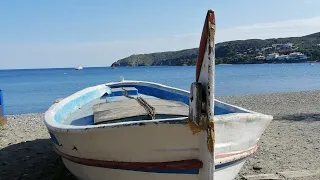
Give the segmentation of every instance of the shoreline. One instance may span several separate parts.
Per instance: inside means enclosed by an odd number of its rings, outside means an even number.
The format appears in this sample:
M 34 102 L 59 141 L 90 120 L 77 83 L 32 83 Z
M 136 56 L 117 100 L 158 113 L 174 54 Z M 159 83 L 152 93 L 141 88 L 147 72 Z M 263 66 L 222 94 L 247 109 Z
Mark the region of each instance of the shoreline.
M 251 65 L 258 64 L 256 65 L 267 64 L 311 64 L 309 63 L 316 64 L 320 64 L 320 61 L 308 61 L 306 62 L 300 62 L 284 63 L 278 62 L 280 63 L 246 63 L 228 64 L 223 63 L 219 64 L 215 64 L 218 65 L 223 65 L 221 66 L 228 65 Z M 14 68 L 0 69 L 0 71 L 6 71 L 23 70 L 44 70 L 61 69 L 65 69 L 74 70 L 74 67 L 51 67 L 53 68 L 45 67 L 41 67 L 37 68 Z M 118 67 L 176 67 L 185 66 L 183 65 L 159 65 L 155 66 L 115 66 Z M 111 65 L 108 65 L 104 66 L 84 66 L 82 67 L 87 69 L 90 68 L 111 68 Z M 196 66 L 194 65 L 185 65 L 188 66 Z
M 299 92 L 292 92 L 261 94 L 215 97 L 219 100 L 231 104 L 262 113 L 273 115 L 274 119 L 263 134 L 258 144 L 258 151 L 247 160 L 236 179 L 240 180 L 243 175 L 250 175 L 266 173 L 274 173 L 288 170 L 292 171 L 299 170 L 315 170 L 320 167 L 320 156 L 315 155 L 320 153 L 320 140 L 319 136 L 320 132 L 320 91 L 301 91 Z M 60 158 L 54 152 L 52 146 L 47 130 L 43 123 L 44 113 L 29 113 L 31 114 L 7 115 L 8 122 L 4 130 L 0 130 L 0 171 L 2 175 L 0 179 L 38 179 L 42 180 L 47 179 L 76 179 L 64 166 Z M 315 179 L 320 178 L 311 177 L 306 179 Z
M 229 63 L 214 64 L 217 66 L 235 65 L 254 65 L 271 64 L 320 64 L 320 61 L 316 60 L 315 61 L 311 61 L 295 62 L 297 61 L 289 62 L 284 62 L 280 61 L 274 62 L 261 62 L 251 63 L 238 63 L 228 64 Z M 114 67 L 121 67 L 183 67 L 193 67 L 197 65 L 139 65 L 129 66 L 119 65 Z M 112 66 L 107 66 L 110 68 L 112 68 Z

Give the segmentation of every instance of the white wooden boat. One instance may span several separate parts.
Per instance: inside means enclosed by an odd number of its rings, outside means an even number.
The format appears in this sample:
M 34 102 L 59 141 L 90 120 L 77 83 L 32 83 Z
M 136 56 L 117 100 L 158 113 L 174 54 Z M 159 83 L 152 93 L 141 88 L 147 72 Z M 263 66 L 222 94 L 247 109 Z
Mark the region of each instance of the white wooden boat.
M 61 157 L 66 167 L 78 178 L 84 180 L 164 180 L 233 180 L 248 157 L 257 150 L 257 143 L 265 129 L 272 120 L 272 116 L 265 115 L 219 101 L 214 99 L 214 37 L 215 28 L 213 11 L 208 11 L 201 39 L 197 67 L 196 82 L 191 84 L 191 92 L 151 82 L 121 80 L 86 88 L 72 95 L 54 103 L 45 114 L 45 122 L 52 140 L 54 149 Z

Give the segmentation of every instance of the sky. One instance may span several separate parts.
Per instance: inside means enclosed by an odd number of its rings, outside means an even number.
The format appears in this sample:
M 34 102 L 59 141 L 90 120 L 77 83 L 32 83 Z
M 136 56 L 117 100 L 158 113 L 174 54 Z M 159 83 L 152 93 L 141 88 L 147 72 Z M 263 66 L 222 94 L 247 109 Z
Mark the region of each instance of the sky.
M 178 50 L 198 47 L 202 29 L 207 10 L 212 8 L 215 12 L 217 29 L 216 34 L 216 43 L 225 41 L 256 38 L 260 39 L 297 36 L 302 36 L 320 31 L 320 0 L 203 0 L 199 1 L 191 0 L 93 0 L 56 0 L 52 1 L 34 0 L 0 0 L 0 69 L 56 68 L 65 67 L 75 67 L 80 65 L 86 67 L 102 67 L 109 66 L 116 60 L 135 54 Z

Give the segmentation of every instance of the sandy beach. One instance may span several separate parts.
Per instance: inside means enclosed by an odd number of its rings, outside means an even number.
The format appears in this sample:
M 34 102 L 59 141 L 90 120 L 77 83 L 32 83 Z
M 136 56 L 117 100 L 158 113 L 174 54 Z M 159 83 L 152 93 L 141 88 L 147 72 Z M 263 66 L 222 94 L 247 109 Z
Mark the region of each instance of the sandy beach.
M 222 97 L 216 99 L 262 113 L 273 115 L 274 119 L 261 138 L 258 144 L 259 148 L 257 152 L 249 158 L 236 179 L 241 179 L 243 175 L 250 175 L 266 173 L 274 173 L 288 170 L 292 171 L 297 170 L 315 170 L 320 169 L 320 91 L 303 91 L 305 92 L 283 93 Z M 49 136 L 43 122 L 43 113 L 38 114 L 34 114 L 12 115 L 8 116 L 8 123 L 4 129 L 0 130 L 0 180 L 23 179 L 58 180 L 59 179 L 76 179 L 64 166 L 60 158 L 54 153 Z M 317 180 L 320 176 L 316 177 L 307 177 L 298 179 Z

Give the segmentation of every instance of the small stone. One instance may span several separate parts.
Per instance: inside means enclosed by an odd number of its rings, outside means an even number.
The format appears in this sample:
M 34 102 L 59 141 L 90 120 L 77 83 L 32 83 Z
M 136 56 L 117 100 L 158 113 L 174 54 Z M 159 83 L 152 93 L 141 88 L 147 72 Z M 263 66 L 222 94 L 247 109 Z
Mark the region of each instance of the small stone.
M 8 165 L 8 162 L 5 161 L 4 163 L 3 161 L 1 165 L 4 166 Z
M 262 167 L 255 165 L 253 166 L 253 170 L 261 170 L 262 168 Z

